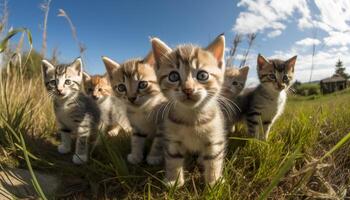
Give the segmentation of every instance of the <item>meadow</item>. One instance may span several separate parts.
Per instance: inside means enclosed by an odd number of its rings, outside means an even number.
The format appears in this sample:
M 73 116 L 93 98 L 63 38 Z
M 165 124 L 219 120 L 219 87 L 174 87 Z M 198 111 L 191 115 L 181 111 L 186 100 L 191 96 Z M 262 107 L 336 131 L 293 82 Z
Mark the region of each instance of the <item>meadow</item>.
M 102 143 L 91 151 L 91 158 L 88 164 L 83 166 L 77 166 L 71 163 L 71 155 L 59 155 L 56 149 L 59 142 L 55 133 L 56 127 L 51 102 L 45 90 L 40 72 L 40 57 L 31 51 L 21 54 L 12 52 L 9 60 L 1 66 L 0 84 L 0 169 L 18 168 L 27 169 L 31 172 L 32 182 L 27 183 L 33 186 L 37 193 L 35 198 L 48 199 L 58 199 L 63 198 L 80 199 L 84 198 L 105 199 L 111 198 L 124 199 L 269 199 L 337 199 L 350 198 L 350 148 L 348 140 L 350 136 L 350 90 L 346 90 L 326 96 L 299 97 L 290 93 L 285 112 L 273 127 L 268 142 L 246 138 L 246 131 L 244 125 L 238 124 L 236 133 L 228 136 L 229 144 L 225 161 L 224 176 L 225 182 L 210 188 L 204 185 L 200 175 L 201 167 L 197 165 L 195 156 L 188 157 L 186 161 L 186 185 L 182 188 L 166 188 L 163 183 L 164 171 L 162 166 L 153 167 L 143 164 L 136 166 L 131 165 L 126 162 L 126 156 L 130 149 L 129 135 L 121 134 L 116 137 L 102 137 Z M 56 194 L 45 194 L 42 189 L 43 185 L 36 179 L 36 173 L 44 173 L 51 174 L 60 178 L 60 186 Z M 6 53 L 11 34 L 1 42 L 0 50 Z M 30 32 L 23 30 L 18 30 L 13 32 L 13 36 L 21 31 L 28 36 L 30 46 L 31 42 Z

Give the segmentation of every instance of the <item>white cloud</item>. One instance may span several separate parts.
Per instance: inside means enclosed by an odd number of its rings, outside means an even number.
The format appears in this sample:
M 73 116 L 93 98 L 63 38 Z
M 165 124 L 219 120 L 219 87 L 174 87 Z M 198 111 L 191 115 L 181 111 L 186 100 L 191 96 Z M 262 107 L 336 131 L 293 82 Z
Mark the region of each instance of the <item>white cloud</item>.
M 318 45 L 322 42 L 320 40 L 312 38 L 306 38 L 301 40 L 300 40 L 296 42 L 297 45 L 306 46 Z
M 320 15 L 321 21 L 336 30 L 342 31 L 342 32 L 350 30 L 350 25 L 346 23 L 350 21 L 350 4 L 349 0 L 315 0 L 316 5 L 320 11 Z
M 275 30 L 271 32 L 266 35 L 270 38 L 276 37 L 282 34 L 282 31 L 280 30 Z
M 299 20 L 299 27 L 308 27 L 311 21 L 309 8 L 308 8 L 306 0 L 280 1 L 282 0 L 242 0 L 236 5 L 239 7 L 246 7 L 247 11 L 240 13 L 237 19 L 233 29 L 237 32 L 245 34 L 248 33 L 262 32 L 266 29 L 271 29 L 274 31 L 279 30 L 280 32 L 286 28 L 286 25 L 284 25 L 288 18 L 292 16 L 295 11 L 299 12 L 301 15 L 301 20 Z
M 332 31 L 328 32 L 329 36 L 325 37 L 324 40 L 325 44 L 328 46 L 345 46 L 350 44 L 350 30 L 347 32 Z M 350 13 L 350 10 L 349 11 Z

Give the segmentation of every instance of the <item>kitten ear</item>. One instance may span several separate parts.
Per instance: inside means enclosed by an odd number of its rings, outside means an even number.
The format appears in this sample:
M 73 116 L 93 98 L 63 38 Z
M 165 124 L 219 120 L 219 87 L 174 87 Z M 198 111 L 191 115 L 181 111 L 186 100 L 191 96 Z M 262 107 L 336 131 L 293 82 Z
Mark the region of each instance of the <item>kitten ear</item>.
M 44 78 L 48 73 L 50 71 L 55 70 L 55 67 L 47 60 L 43 59 L 42 62 L 42 71 Z
M 151 38 L 152 49 L 154 58 L 156 62 L 159 62 L 164 55 L 168 54 L 173 50 L 168 46 L 162 41 L 158 38 Z
M 152 66 L 155 65 L 156 62 L 155 61 L 154 54 L 153 56 L 153 51 L 150 51 L 143 60 L 143 64 L 144 63 L 148 64 Z
M 84 82 L 86 82 L 91 80 L 91 77 L 88 73 L 84 72 L 83 73 L 83 78 Z
M 246 78 L 248 74 L 249 70 L 249 66 L 246 66 L 239 69 L 241 75 L 244 75 L 242 76 Z
M 269 63 L 268 59 L 267 59 L 263 56 L 260 54 L 258 54 L 257 63 L 258 69 L 261 70 L 265 65 Z
M 83 65 L 81 57 L 79 57 L 75 59 L 69 66 L 71 68 L 77 73 L 77 75 L 82 77 L 83 71 Z
M 209 46 L 205 49 L 211 52 L 217 60 L 217 63 L 218 61 L 220 68 L 225 62 L 224 63 L 225 46 L 225 38 L 224 34 L 220 34 L 211 44 L 207 45 Z
M 290 71 L 290 69 L 293 73 L 294 71 L 294 67 L 297 59 L 297 55 L 294 56 L 286 61 L 285 62 L 287 66 L 287 70 Z
M 108 75 L 111 80 L 113 76 L 113 73 L 121 66 L 118 63 L 107 57 L 103 56 L 102 57 L 102 61 L 103 61 Z

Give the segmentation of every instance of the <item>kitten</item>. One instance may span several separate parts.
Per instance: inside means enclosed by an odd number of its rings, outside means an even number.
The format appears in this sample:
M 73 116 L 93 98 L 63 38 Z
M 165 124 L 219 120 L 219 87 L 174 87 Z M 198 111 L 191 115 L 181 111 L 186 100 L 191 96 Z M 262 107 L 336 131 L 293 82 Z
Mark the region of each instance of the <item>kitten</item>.
M 100 110 L 101 114 L 101 122 L 100 129 L 112 136 L 117 136 L 122 128 L 124 131 L 128 132 L 132 131 L 130 125 L 126 115 L 126 107 L 123 102 L 114 96 L 113 95 L 112 87 L 110 85 L 107 75 L 97 75 L 91 76 L 84 72 L 83 74 L 84 86 L 86 94 L 94 100 L 97 104 Z
M 247 66 L 240 68 L 226 68 L 225 73 L 224 83 L 223 84 L 221 94 L 228 99 L 232 99 L 236 97 L 244 89 L 247 78 L 248 72 L 249 72 L 249 68 L 250 67 Z
M 181 187 L 184 184 L 183 165 L 185 153 L 199 152 L 199 160 L 201 160 L 204 167 L 204 177 L 207 184 L 213 185 L 221 179 L 226 146 L 226 142 L 224 126 L 224 119 L 217 99 L 223 83 L 225 70 L 224 59 L 225 39 L 223 35 L 219 35 L 207 48 L 202 48 L 189 45 L 180 46 L 172 51 L 167 45 L 157 38 L 151 39 L 154 54 L 157 64 L 157 68 L 156 72 L 161 89 L 164 94 L 169 100 L 171 105 L 167 116 L 164 120 L 164 135 L 166 174 L 165 182 L 169 186 L 173 186 L 176 184 Z
M 42 60 L 42 67 L 44 83 L 49 94 L 53 99 L 54 112 L 57 120 L 58 131 L 61 137 L 61 143 L 58 147 L 59 153 L 64 154 L 71 151 L 72 136 L 76 137 L 75 153 L 73 156 L 73 162 L 76 164 L 82 164 L 88 161 L 88 148 L 89 136 L 97 131 L 97 126 L 100 119 L 100 113 L 95 103 L 89 98 L 81 92 L 82 77 L 83 75 L 82 62 L 80 57 L 70 64 L 53 66 L 48 60 Z
M 225 115 L 227 130 L 231 132 L 234 132 L 234 123 L 235 117 L 232 116 L 238 113 L 239 113 L 239 109 L 237 105 L 234 103 L 234 99 L 241 93 L 245 86 L 249 70 L 249 66 L 244 66 L 246 67 L 238 68 L 226 68 L 224 81 L 221 92 L 221 97 L 220 95 L 219 102 L 220 100 L 222 110 Z
M 297 56 L 295 56 L 285 61 L 277 59 L 268 60 L 259 54 L 257 61 L 257 68 L 260 85 L 251 90 L 248 90 L 241 95 L 239 95 L 236 101 L 242 112 L 244 118 L 248 127 L 248 133 L 252 136 L 254 136 L 260 139 L 267 140 L 269 135 L 269 130 L 275 121 L 283 112 L 287 98 L 286 91 L 291 85 L 294 75 L 294 67 L 296 62 Z
M 149 53 L 144 59 L 133 59 L 120 64 L 106 57 L 101 57 L 107 70 L 108 74 L 115 96 L 124 101 L 127 107 L 127 115 L 133 128 L 133 134 L 131 138 L 131 152 L 127 157 L 128 161 L 133 164 L 139 164 L 143 159 L 143 151 L 146 137 L 154 137 L 151 149 L 146 159 L 147 163 L 153 165 L 158 164 L 163 160 L 162 149 L 162 134 L 157 130 L 159 123 L 158 116 L 159 110 L 166 100 L 160 90 L 154 70 L 154 62 L 153 54 Z

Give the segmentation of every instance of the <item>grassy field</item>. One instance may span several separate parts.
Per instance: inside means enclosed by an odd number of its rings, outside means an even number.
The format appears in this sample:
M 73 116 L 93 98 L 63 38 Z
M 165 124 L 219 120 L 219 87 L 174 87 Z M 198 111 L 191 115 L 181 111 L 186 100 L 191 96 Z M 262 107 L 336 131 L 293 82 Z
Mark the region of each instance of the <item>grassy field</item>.
M 268 198 L 277 199 L 303 199 L 307 198 L 326 199 L 337 199 L 350 198 L 350 147 L 348 142 L 350 129 L 350 90 L 345 91 L 326 96 L 298 97 L 291 95 L 288 101 L 285 112 L 273 127 L 269 140 L 265 142 L 245 138 L 245 129 L 243 125 L 238 125 L 236 134 L 229 136 L 228 152 L 225 162 L 224 174 L 225 182 L 212 188 L 205 186 L 200 175 L 201 167 L 196 165 L 195 157 L 189 157 L 186 161 L 186 183 L 184 187 L 177 189 L 173 188 L 166 189 L 162 181 L 164 173 L 162 166 L 151 167 L 144 164 L 137 166 L 129 165 L 125 159 L 130 149 L 128 134 L 122 134 L 117 137 L 103 138 L 102 144 L 91 151 L 91 158 L 89 164 L 82 166 L 76 166 L 71 163 L 71 155 L 59 155 L 56 149 L 58 143 L 52 106 L 42 83 L 40 72 L 40 58 L 31 56 L 14 65 L 3 64 L 0 76 L 0 165 L 1 169 L 10 168 L 18 168 L 29 169 L 32 173 L 33 185 L 42 199 L 67 198 L 77 199 L 86 198 L 106 199 L 114 197 L 121 199 L 264 199 Z M 41 184 L 35 180 L 35 174 L 40 172 L 52 174 L 62 179 L 61 186 L 55 196 L 41 192 Z M 6 43 L 2 42 L 0 46 L 0 50 L 4 50 Z
M 186 183 L 184 187 L 179 189 L 172 188 L 166 189 L 162 182 L 164 171 L 162 167 L 150 167 L 145 164 L 134 166 L 128 164 L 125 158 L 130 149 L 128 136 L 124 134 L 113 138 L 104 138 L 103 143 L 92 151 L 89 164 L 79 167 L 71 164 L 71 155 L 59 155 L 56 149 L 58 142 L 55 132 L 55 123 L 50 101 L 44 89 L 40 76 L 27 79 L 18 74 L 7 74 L 3 72 L 0 83 L 0 164 L 2 168 L 14 167 L 19 168 L 33 167 L 34 172 L 43 172 L 53 174 L 62 178 L 62 184 L 56 196 L 47 196 L 47 198 L 74 197 L 78 199 L 84 197 L 101 199 L 115 197 L 119 199 L 262 199 L 269 197 L 275 199 L 303 199 L 307 197 L 329 199 L 335 199 L 350 198 L 350 147 L 348 142 L 341 145 L 335 145 L 340 141 L 350 132 L 350 90 L 326 96 L 300 97 L 290 96 L 285 112 L 272 129 L 271 136 L 267 142 L 248 139 L 244 139 L 245 131 L 244 127 L 240 125 L 236 134 L 229 137 L 230 142 L 226 158 L 224 171 L 225 183 L 209 188 L 204 185 L 200 175 L 201 168 L 197 166 L 194 157 L 188 157 L 186 164 Z

